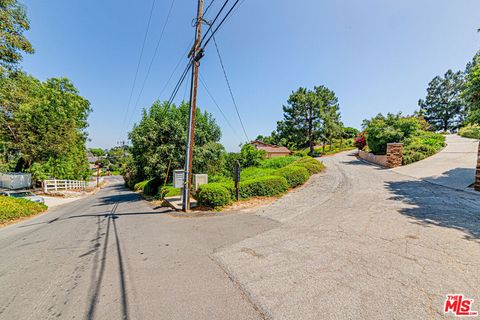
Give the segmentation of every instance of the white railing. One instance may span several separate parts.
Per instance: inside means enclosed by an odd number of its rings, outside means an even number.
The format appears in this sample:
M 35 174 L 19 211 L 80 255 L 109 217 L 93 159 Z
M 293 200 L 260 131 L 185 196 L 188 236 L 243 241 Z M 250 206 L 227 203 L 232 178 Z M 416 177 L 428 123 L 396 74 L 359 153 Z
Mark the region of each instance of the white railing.
M 71 180 L 44 180 L 43 185 L 43 191 L 46 192 L 54 190 L 54 191 L 63 190 L 74 190 L 85 189 L 88 185 L 89 184 L 85 181 Z

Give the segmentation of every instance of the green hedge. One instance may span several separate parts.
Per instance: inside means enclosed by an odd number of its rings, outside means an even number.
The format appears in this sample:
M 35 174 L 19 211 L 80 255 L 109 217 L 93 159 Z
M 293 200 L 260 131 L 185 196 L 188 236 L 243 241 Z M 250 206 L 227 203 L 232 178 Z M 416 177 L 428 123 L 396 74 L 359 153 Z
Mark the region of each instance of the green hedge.
M 285 167 L 291 164 L 296 161 L 299 158 L 295 156 L 284 156 L 282 157 L 277 157 L 264 160 L 261 161 L 260 166 L 262 168 L 270 168 L 277 169 Z
M 241 172 L 241 180 L 247 180 L 254 179 L 265 176 L 269 176 L 273 174 L 275 170 L 276 169 L 270 168 L 249 167 L 248 168 L 242 169 Z
M 322 162 L 316 160 L 310 157 L 306 157 L 300 159 L 295 162 L 294 161 L 294 165 L 304 167 L 309 173 L 311 175 L 319 173 L 325 168 Z
M 262 196 L 274 196 L 286 192 L 289 188 L 287 180 L 283 177 L 277 176 L 265 176 L 245 181 L 240 183 L 240 194 L 241 198 L 246 198 Z
M 296 165 L 289 165 L 289 166 L 279 169 L 275 172 L 275 175 L 281 176 L 285 178 L 287 181 L 290 188 L 293 188 L 303 184 L 309 179 L 310 175 L 307 169 L 304 167 Z
M 1 224 L 21 218 L 26 217 L 40 213 L 47 210 L 47 206 L 43 204 L 31 202 L 30 200 L 17 198 L 7 197 L 0 197 L 0 224 Z
M 149 181 L 150 180 L 145 180 L 140 182 L 139 182 L 134 185 L 134 190 L 137 191 L 143 191 L 145 186 Z
M 476 124 L 472 124 L 474 125 L 468 125 L 464 127 L 459 130 L 459 135 L 466 138 L 480 139 L 480 125 Z
M 196 194 L 196 198 L 199 204 L 205 206 L 216 208 L 221 207 L 227 205 L 231 202 L 231 192 L 220 183 L 208 183 L 210 184 L 201 185 L 198 190 Z
M 418 134 L 409 138 L 404 140 L 403 159 L 403 166 L 426 158 L 431 156 L 435 154 L 442 149 L 445 145 L 445 136 L 441 134 L 432 132 L 420 131 L 419 130 Z

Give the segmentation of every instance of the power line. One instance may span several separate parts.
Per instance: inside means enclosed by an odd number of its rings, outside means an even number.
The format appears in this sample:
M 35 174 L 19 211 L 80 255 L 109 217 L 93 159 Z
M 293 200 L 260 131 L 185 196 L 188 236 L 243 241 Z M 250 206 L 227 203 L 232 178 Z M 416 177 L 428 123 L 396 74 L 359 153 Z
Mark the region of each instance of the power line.
M 208 11 L 211 7 L 215 1 L 216 0 L 211 0 L 211 1 L 210 3 L 204 11 L 203 15 L 205 16 L 206 15 Z
M 161 32 L 159 40 L 158 40 L 155 48 L 154 53 L 150 62 L 143 82 L 141 88 L 140 92 L 136 101 L 134 109 L 132 114 L 130 118 L 130 122 L 135 112 L 138 107 L 138 104 L 144 89 L 150 73 L 157 54 L 161 42 L 163 38 L 166 27 L 169 21 L 170 16 L 176 0 L 172 0 L 171 4 L 164 23 Z
M 147 26 L 144 36 L 140 54 L 137 65 L 131 90 L 127 106 L 127 109 L 125 113 L 120 134 L 122 137 L 127 117 L 130 110 L 130 107 L 133 96 L 134 90 L 136 85 L 137 77 L 138 79 L 138 74 L 143 56 L 145 46 L 149 31 L 152 17 L 156 1 L 157 0 L 153 0 L 152 3 L 150 10 Z
M 200 81 L 202 85 L 213 102 L 220 112 L 223 117 L 225 121 L 232 130 L 239 140 L 241 141 L 241 139 L 240 137 L 228 119 L 222 109 L 219 105 L 216 100 L 211 93 L 208 88 L 202 76 L 200 74 Z
M 231 97 L 240 123 L 244 133 L 247 140 L 248 141 L 250 141 L 247 134 L 246 130 L 239 112 L 237 104 L 235 99 L 233 93 L 227 74 L 219 49 L 218 45 L 214 36 L 214 34 L 212 34 L 212 35 L 216 49 L 223 72 L 229 91 Z
M 173 77 L 173 76 L 183 60 L 190 50 L 194 42 L 193 41 L 189 41 L 190 44 L 185 52 L 180 58 L 177 63 L 170 75 L 167 81 L 160 92 L 160 93 L 157 99 L 159 100 L 162 95 L 168 86 L 168 85 Z
M 209 23 L 209 27 L 206 32 L 205 34 L 200 41 L 200 47 L 206 35 L 208 35 L 208 34 L 219 17 L 226 6 L 228 4 L 229 0 L 226 0 L 215 17 L 211 23 Z M 204 45 L 203 49 L 205 47 Z
M 226 20 L 235 8 L 236 6 L 240 1 L 241 0 L 236 0 L 236 1 L 229 10 L 220 22 L 219 24 L 207 39 L 205 42 L 202 47 L 202 50 L 204 50 L 207 45 L 215 34 L 225 22 Z M 205 35 L 206 36 L 210 30 L 216 20 L 216 19 L 215 19 Z M 204 36 L 201 41 L 202 44 L 205 38 Z M 225 5 L 228 1 L 230 0 L 226 0 Z M 219 16 L 217 14 L 217 16 L 216 18 Z M 223 11 L 223 6 L 222 9 Z
M 169 100 L 168 104 L 172 104 L 182 84 L 184 80 L 188 74 L 188 72 L 192 66 L 193 65 L 192 60 L 190 60 L 181 76 L 174 89 L 169 99 Z

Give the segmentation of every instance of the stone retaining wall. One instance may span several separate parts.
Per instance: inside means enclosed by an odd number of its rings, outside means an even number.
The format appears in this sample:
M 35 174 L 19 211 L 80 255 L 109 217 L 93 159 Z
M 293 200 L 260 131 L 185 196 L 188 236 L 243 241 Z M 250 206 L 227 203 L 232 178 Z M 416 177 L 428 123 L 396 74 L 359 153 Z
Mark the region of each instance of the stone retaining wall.
M 403 159 L 403 143 L 388 143 L 387 146 L 387 155 L 376 155 L 360 150 L 358 155 L 361 158 L 369 162 L 377 164 L 385 167 L 392 168 L 398 167 L 402 165 Z

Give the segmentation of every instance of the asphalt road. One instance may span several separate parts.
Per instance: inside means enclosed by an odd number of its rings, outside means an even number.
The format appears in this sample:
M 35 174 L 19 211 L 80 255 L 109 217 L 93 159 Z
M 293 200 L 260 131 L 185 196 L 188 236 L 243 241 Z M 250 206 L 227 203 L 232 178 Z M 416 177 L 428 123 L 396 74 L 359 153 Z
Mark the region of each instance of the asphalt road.
M 275 221 L 252 215 L 233 215 L 194 219 L 169 217 L 163 209 L 155 210 L 133 193 L 123 188 L 120 180 L 111 179 L 109 186 L 93 196 L 53 209 L 47 214 L 0 229 L 0 319 L 10 320 L 21 319 L 238 319 L 260 319 L 261 315 L 239 288 L 210 256 L 215 249 L 237 242 L 265 231 L 277 225 Z
M 115 180 L 96 195 L 54 209 L 49 213 L 0 230 L 0 319 L 298 319 L 428 319 L 451 318 L 442 312 L 446 294 L 458 293 L 475 300 L 474 310 L 479 310 L 480 264 L 480 196 L 446 187 L 361 162 L 349 152 L 321 159 L 327 164 L 326 172 L 313 177 L 304 187 L 297 189 L 268 206 L 251 213 L 233 213 L 222 216 L 198 218 L 175 218 L 151 207 Z
M 420 180 L 361 162 L 351 152 L 321 159 L 327 166 L 326 172 L 313 177 L 304 188 L 286 196 L 256 214 L 282 222 L 281 226 L 222 249 L 215 254 L 215 258 L 241 287 L 267 318 L 281 319 L 436 319 L 453 317 L 442 313 L 446 294 L 462 294 L 475 301 L 473 310 L 480 311 L 480 196 Z

